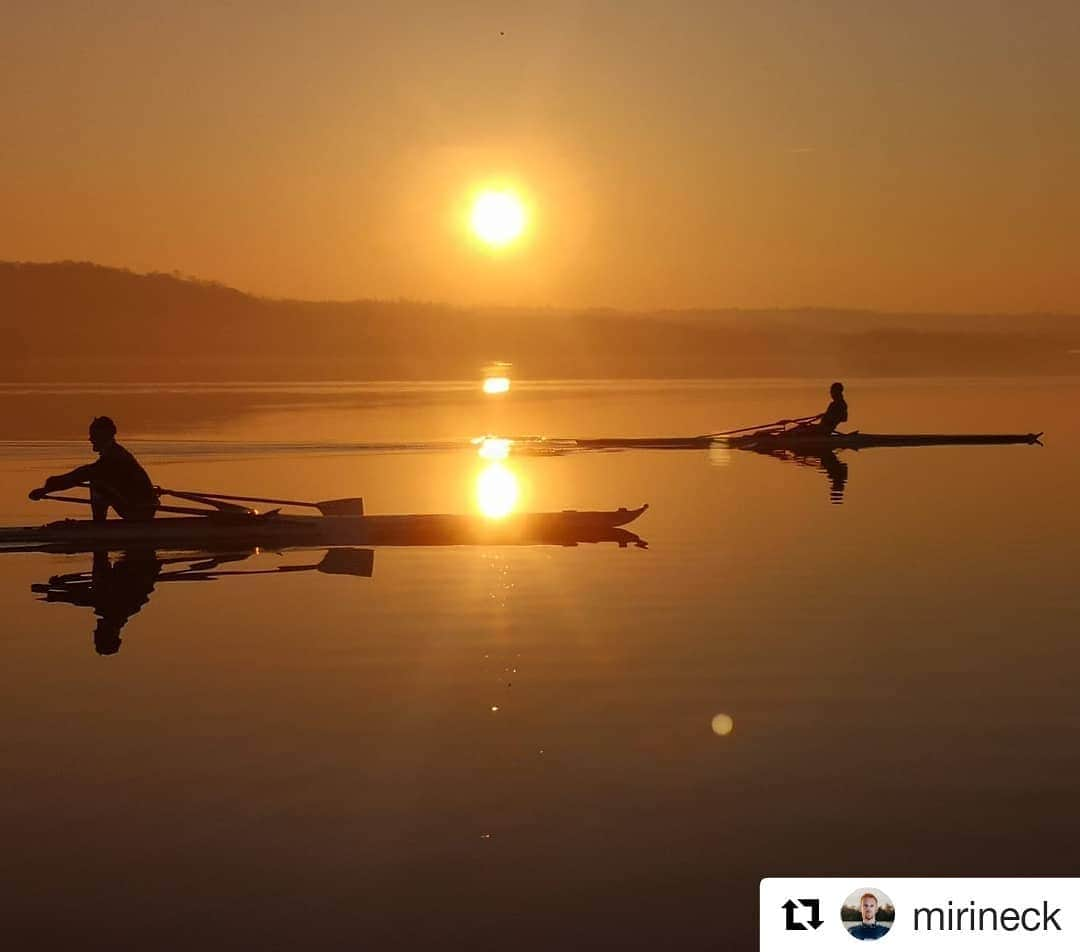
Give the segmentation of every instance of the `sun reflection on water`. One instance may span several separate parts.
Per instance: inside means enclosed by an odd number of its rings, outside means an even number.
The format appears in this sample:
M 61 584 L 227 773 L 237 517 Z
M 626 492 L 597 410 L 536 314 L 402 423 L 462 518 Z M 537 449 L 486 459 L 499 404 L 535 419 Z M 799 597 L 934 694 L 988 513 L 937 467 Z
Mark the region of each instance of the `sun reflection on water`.
M 478 454 L 481 458 L 489 460 L 505 460 L 509 455 L 512 441 L 508 439 L 493 437 L 485 437 L 473 442 L 478 444 Z
M 499 361 L 488 364 L 483 371 L 483 381 L 482 388 L 484 393 L 490 395 L 503 394 L 509 392 L 511 384 L 509 373 L 511 364 Z
M 518 479 L 502 462 L 492 462 L 481 470 L 476 482 L 476 496 L 479 509 L 488 518 L 502 518 L 513 512 L 517 504 L 519 493 Z

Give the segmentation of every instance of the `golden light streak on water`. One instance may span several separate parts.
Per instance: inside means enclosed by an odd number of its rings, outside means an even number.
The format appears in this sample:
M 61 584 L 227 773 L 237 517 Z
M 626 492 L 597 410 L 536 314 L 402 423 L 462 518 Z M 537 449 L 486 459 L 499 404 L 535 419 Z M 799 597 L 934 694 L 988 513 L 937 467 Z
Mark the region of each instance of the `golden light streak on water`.
M 711 465 L 718 467 L 726 467 L 730 465 L 732 458 L 733 452 L 730 447 L 718 444 L 714 444 L 708 451 L 708 458 Z
M 493 437 L 486 437 L 479 441 L 478 454 L 482 459 L 493 460 L 505 460 L 509 455 L 512 441 L 508 439 Z
M 510 389 L 510 372 L 511 364 L 504 361 L 494 361 L 487 364 L 483 370 L 483 393 L 491 395 L 507 393 Z
M 490 518 L 503 518 L 515 509 L 519 494 L 519 488 L 516 476 L 501 462 L 493 462 L 481 471 L 477 479 L 476 492 L 478 507 L 483 514 Z

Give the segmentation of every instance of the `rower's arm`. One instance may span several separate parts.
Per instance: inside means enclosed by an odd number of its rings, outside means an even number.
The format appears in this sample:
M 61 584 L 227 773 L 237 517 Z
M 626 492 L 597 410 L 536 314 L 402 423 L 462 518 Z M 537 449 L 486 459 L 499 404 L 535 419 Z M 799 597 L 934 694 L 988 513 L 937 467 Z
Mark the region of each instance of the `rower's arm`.
M 46 492 L 54 492 L 69 489 L 89 482 L 97 473 L 98 463 L 91 463 L 77 468 L 67 473 L 48 477 L 45 482 L 43 487 Z

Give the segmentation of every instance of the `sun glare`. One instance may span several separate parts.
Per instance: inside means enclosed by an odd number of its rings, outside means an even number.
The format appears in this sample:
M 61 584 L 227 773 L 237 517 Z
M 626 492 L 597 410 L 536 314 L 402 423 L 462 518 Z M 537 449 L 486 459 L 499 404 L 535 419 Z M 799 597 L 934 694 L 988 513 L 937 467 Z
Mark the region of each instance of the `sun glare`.
M 471 223 L 474 234 L 483 242 L 494 247 L 500 247 L 511 243 L 521 235 L 526 225 L 526 214 L 524 206 L 517 196 L 508 191 L 486 190 L 476 198 L 472 208 Z
M 510 452 L 511 440 L 497 437 L 484 437 L 478 444 L 478 454 L 481 458 L 489 460 L 503 460 L 508 458 Z
M 513 511 L 516 506 L 519 492 L 517 479 L 505 465 L 499 462 L 492 462 L 481 471 L 476 483 L 477 500 L 480 511 L 489 518 L 501 518 Z

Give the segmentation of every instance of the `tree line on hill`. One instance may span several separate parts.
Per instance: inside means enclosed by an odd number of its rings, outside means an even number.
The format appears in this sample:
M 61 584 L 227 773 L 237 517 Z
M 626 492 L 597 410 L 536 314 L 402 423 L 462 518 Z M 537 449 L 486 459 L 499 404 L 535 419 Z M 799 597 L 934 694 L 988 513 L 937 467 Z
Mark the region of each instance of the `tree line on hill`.
M 263 298 L 220 285 L 175 274 L 143 274 L 81 262 L 37 263 L 0 262 L 0 372 L 6 380 L 470 379 L 492 360 L 509 361 L 523 378 L 655 378 L 1067 374 L 1080 373 L 1080 318 L 1066 315 L 904 315 L 822 309 L 677 311 L 631 313 L 597 309 L 471 308 L 412 301 L 301 301 Z

